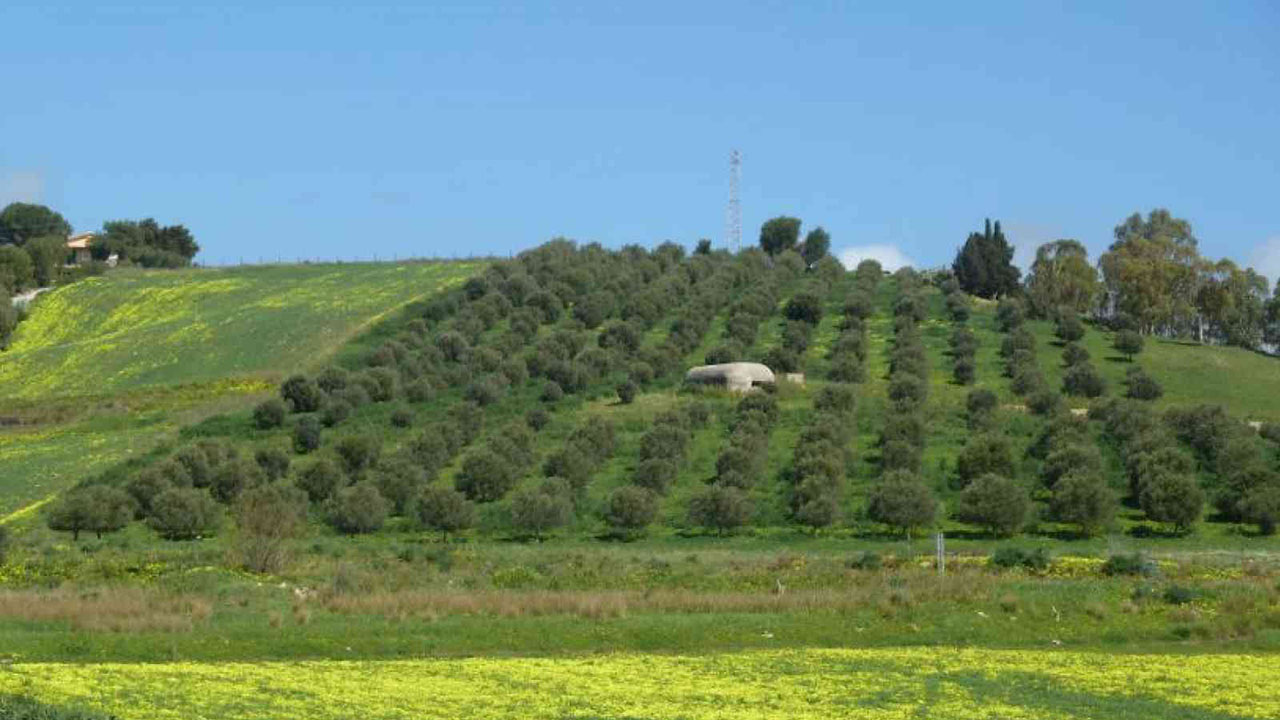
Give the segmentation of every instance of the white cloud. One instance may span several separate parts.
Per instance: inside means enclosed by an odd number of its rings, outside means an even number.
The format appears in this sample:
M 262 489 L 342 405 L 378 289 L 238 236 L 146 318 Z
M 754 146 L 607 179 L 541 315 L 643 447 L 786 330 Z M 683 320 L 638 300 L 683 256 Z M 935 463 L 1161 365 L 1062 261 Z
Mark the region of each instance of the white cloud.
M 841 263 L 848 269 L 854 269 L 862 261 L 868 259 L 877 260 L 885 270 L 891 272 L 905 266 L 915 266 L 914 261 L 895 246 L 887 244 L 872 244 L 847 247 L 838 252 L 837 256 Z
M 1250 253 L 1249 265 L 1273 282 L 1280 278 L 1280 235 L 1270 238 L 1254 248 Z

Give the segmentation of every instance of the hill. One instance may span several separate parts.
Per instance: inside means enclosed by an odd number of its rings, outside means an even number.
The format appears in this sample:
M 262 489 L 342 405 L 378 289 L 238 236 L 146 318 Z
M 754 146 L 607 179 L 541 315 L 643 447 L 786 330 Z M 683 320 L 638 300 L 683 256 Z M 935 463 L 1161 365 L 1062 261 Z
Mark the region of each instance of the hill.
M 9 350 L 0 354 L 0 415 L 12 425 L 0 431 L 0 518 L 117 462 L 143 454 L 179 428 L 214 413 L 240 408 L 273 388 L 285 374 L 314 366 L 381 319 L 407 304 L 457 284 L 481 267 L 482 263 L 425 263 L 268 266 L 154 271 L 123 270 L 79 282 L 40 296 Z
M 402 305 L 460 282 L 479 265 L 472 263 L 371 263 L 342 265 L 292 265 L 162 271 L 123 270 L 81 281 L 41 296 L 33 306 L 31 318 L 20 325 L 9 350 L 0 355 L 0 398 L 30 399 L 72 395 L 106 395 L 141 387 L 211 382 L 231 378 L 275 379 L 333 351 L 360 329 Z

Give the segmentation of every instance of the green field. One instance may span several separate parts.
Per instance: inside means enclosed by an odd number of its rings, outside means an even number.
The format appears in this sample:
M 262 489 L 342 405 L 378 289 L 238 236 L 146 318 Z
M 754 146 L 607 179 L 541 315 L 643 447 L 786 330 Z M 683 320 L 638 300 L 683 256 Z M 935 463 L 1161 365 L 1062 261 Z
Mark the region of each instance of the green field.
M 931 537 L 900 534 L 867 518 L 867 496 L 883 474 L 878 439 L 890 415 L 889 368 L 899 281 L 881 278 L 866 325 L 865 379 L 858 382 L 836 521 L 815 529 L 795 522 L 789 496 L 797 446 L 811 426 L 840 342 L 842 310 L 855 285 L 852 272 L 825 281 L 725 255 L 648 266 L 633 286 L 613 287 L 610 277 L 646 260 L 575 250 L 583 266 L 544 281 L 574 301 L 529 323 L 497 290 L 527 301 L 533 292 L 490 270 L 479 285 L 455 288 L 480 265 L 436 264 L 278 267 L 172 273 L 123 273 L 69 287 L 42 299 L 0 364 L 0 410 L 32 424 L 0 432 L 0 519 L 14 535 L 0 578 L 0 691 L 133 717 L 970 717 L 1275 717 L 1275 650 L 1280 647 L 1280 539 L 1207 516 L 1187 535 L 1170 534 L 1128 504 L 1105 530 L 1087 539 L 1047 517 L 1039 461 L 1026 452 L 1048 421 L 1029 412 L 1004 375 L 994 304 L 975 300 L 970 325 L 978 339 L 975 386 L 954 383 L 947 343 L 953 328 L 938 290 L 925 286 L 926 318 L 918 324 L 929 375 L 921 478 L 947 509 L 957 504 L 956 459 L 972 435 L 964 407 L 974 386 L 999 395 L 993 427 L 1012 445 L 1015 479 L 1030 491 L 1036 512 L 1013 538 L 996 537 L 945 513 L 934 528 L 948 534 L 948 572 L 934 565 Z M 450 487 L 466 477 L 467 460 L 524 434 L 529 444 L 508 489 L 475 504 L 474 524 L 444 541 L 403 512 L 367 533 L 345 534 L 333 522 L 337 499 L 309 502 L 305 531 L 282 544 L 284 561 L 269 573 L 247 571 L 233 501 L 219 529 L 193 540 L 163 541 L 141 520 L 99 537 L 52 531 L 42 521 L 43 502 L 80 481 L 122 484 L 195 443 L 231 450 L 250 463 L 259 451 L 284 452 L 289 483 L 320 458 L 344 468 L 343 441 L 369 437 L 380 455 L 370 468 L 343 470 L 342 486 L 363 480 L 394 493 L 390 468 L 420 462 L 423 443 L 462 424 L 455 409 L 478 397 L 475 435 L 417 477 L 413 489 Z M 766 313 L 741 356 L 762 360 L 796 333 L 781 316 L 790 299 L 814 291 L 824 312 L 800 356 L 805 382 L 779 384 L 744 522 L 724 534 L 690 520 L 689 508 L 718 475 L 717 460 L 733 441 L 741 397 L 723 391 L 683 389 L 681 374 L 725 341 L 737 304 L 758 287 L 771 287 Z M 1155 410 L 1212 401 L 1240 420 L 1280 420 L 1277 359 L 1229 348 L 1150 340 L 1136 362 L 1165 386 Z M 377 373 L 394 380 L 385 400 L 368 395 L 323 429 L 317 450 L 294 452 L 294 428 L 307 413 L 291 413 L 280 427 L 255 427 L 250 411 L 286 374 L 344 367 L 351 385 L 375 389 Z M 613 443 L 589 472 L 563 521 L 535 534 L 516 527 L 516 497 L 542 486 L 546 460 L 568 450 L 578 430 L 611 426 Z M 684 424 L 686 435 L 651 525 L 631 536 L 613 534 L 605 520 L 614 492 L 636 481 L 650 433 L 663 424 Z M 662 287 L 660 310 L 621 353 L 602 342 L 620 318 L 644 310 L 626 301 Z M 1083 342 L 1116 397 L 1129 362 L 1111 356 L 1109 333 L 1090 325 Z M 1028 321 L 1049 388 L 1060 387 L 1063 366 L 1050 322 Z M 1122 491 L 1125 469 L 1096 422 L 1086 433 L 1104 451 L 1108 483 Z M 990 556 L 1003 548 L 1043 551 L 1043 565 L 1000 567 Z M 640 360 L 653 363 L 633 402 L 621 402 L 615 390 Z M 596 286 L 619 295 L 590 326 L 580 320 Z M 552 359 L 557 342 L 575 344 L 569 374 Z M 545 397 L 549 372 L 575 386 L 558 399 Z M 1136 569 L 1112 570 L 1108 557 L 1141 553 Z M 442 355 L 457 335 L 466 339 L 458 360 Z M 528 366 L 502 381 L 515 358 Z

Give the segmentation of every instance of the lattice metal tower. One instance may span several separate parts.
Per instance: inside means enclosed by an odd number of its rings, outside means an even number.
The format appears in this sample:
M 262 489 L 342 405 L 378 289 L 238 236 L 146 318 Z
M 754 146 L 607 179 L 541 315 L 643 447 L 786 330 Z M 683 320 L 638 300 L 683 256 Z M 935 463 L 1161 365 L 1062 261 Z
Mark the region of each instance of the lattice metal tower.
M 740 196 L 741 155 L 737 149 L 732 149 L 730 160 L 730 173 L 729 198 L 726 213 L 725 243 L 736 253 L 740 251 L 741 243 L 742 226 Z

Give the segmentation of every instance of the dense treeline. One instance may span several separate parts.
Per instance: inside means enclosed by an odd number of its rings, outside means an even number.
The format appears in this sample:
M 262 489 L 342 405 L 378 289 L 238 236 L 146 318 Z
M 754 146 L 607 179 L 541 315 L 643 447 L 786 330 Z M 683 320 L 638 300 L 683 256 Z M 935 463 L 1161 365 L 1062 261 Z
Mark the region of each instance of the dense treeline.
M 1266 278 L 1252 268 L 1242 268 L 1228 259 L 1216 260 L 1202 256 L 1190 222 L 1173 216 L 1168 210 L 1156 209 L 1145 216 L 1135 213 L 1113 229 L 1114 242 L 1093 266 L 1085 246 L 1076 240 L 1064 239 L 1041 245 L 1023 285 L 1018 284 L 1019 271 L 1012 264 L 1013 251 L 998 223 L 988 223 L 985 232 L 972 234 L 957 254 L 953 268 L 962 290 L 984 298 L 1024 295 L 1034 317 L 1053 319 L 1066 312 L 1088 315 L 1114 329 L 1255 349 L 1280 344 L 1280 284 L 1272 291 Z

